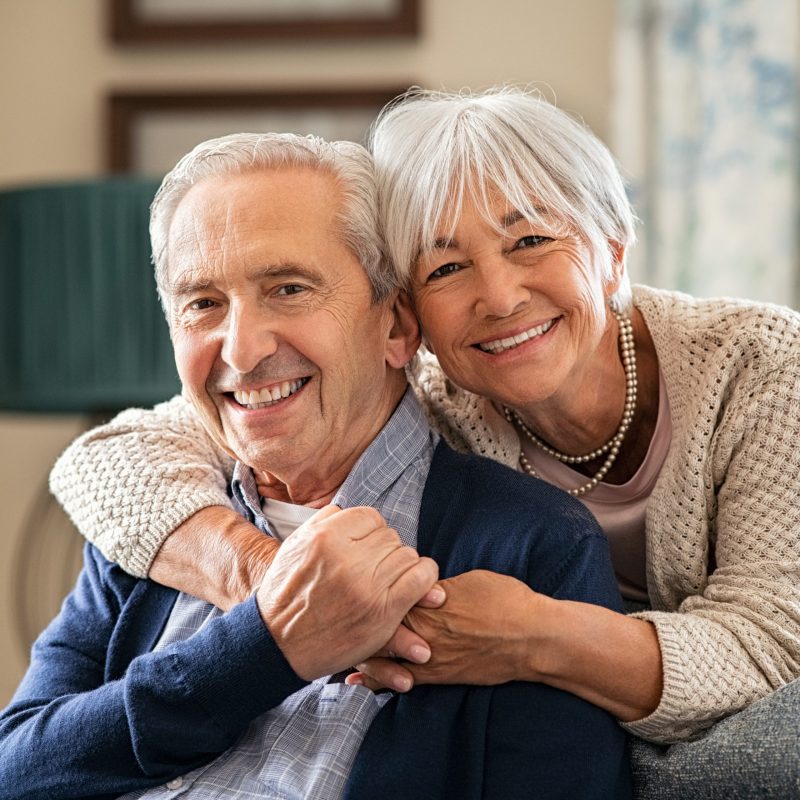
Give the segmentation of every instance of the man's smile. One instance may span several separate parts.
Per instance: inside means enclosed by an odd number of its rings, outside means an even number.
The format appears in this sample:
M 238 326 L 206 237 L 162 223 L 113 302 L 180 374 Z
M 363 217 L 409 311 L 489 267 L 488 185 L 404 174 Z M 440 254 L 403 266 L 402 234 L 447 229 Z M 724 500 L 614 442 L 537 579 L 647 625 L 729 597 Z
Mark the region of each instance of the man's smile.
M 311 377 L 305 377 L 295 380 L 285 381 L 254 390 L 237 390 L 229 393 L 240 406 L 252 410 L 258 409 L 274 405 L 296 393 L 309 381 Z

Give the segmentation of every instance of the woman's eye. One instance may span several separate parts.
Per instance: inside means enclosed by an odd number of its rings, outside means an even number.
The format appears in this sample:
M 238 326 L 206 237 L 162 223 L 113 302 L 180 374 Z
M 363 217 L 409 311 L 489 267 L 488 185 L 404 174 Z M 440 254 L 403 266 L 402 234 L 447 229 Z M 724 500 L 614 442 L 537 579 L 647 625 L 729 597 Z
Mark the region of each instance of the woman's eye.
M 460 265 L 453 263 L 449 263 L 441 266 L 431 272 L 429 276 L 429 279 L 441 278 L 454 273 L 460 270 Z
M 537 235 L 529 235 L 521 238 L 517 243 L 515 247 L 517 249 L 522 249 L 531 247 L 535 247 L 545 242 L 551 241 L 550 237 L 546 237 Z

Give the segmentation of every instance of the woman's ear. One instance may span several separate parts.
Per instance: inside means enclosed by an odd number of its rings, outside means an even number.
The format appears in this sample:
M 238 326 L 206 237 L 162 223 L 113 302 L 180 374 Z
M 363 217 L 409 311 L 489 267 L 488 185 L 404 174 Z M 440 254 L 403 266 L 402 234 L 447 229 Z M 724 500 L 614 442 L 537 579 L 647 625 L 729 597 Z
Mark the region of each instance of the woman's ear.
M 419 347 L 421 338 L 419 324 L 413 309 L 411 301 L 407 293 L 401 289 L 397 294 L 391 307 L 392 319 L 392 324 L 386 346 L 386 361 L 392 367 L 401 369 L 411 360 Z
M 608 244 L 611 261 L 611 265 L 610 278 L 604 282 L 605 290 L 605 296 L 608 298 L 615 294 L 619 288 L 624 274 L 625 264 L 625 254 L 626 250 L 625 245 L 609 239 Z

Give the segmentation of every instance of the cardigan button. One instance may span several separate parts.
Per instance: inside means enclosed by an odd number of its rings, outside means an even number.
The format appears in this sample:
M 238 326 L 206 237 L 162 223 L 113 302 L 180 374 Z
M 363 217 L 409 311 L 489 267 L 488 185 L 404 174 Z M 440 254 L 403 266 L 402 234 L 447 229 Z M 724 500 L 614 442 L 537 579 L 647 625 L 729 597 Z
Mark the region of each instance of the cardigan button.
M 178 777 L 171 780 L 166 783 L 166 788 L 170 790 L 175 790 L 181 788 L 183 784 L 183 777 Z

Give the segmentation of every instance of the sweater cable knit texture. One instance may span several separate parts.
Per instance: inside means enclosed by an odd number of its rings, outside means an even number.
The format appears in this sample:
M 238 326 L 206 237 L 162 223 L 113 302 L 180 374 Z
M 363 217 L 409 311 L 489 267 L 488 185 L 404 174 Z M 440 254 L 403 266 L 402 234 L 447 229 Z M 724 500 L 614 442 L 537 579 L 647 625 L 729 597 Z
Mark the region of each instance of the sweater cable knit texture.
M 649 717 L 626 726 L 632 733 L 652 741 L 668 743 L 692 739 L 722 717 L 736 712 L 800 675 L 800 315 L 785 308 L 734 300 L 698 300 L 680 294 L 635 287 L 634 303 L 643 315 L 654 340 L 674 422 L 670 450 L 648 504 L 646 525 L 648 589 L 653 611 L 637 614 L 656 625 L 663 659 L 664 689 L 659 707 Z M 129 409 L 107 425 L 83 435 L 64 452 L 51 475 L 51 488 L 79 529 L 109 557 L 137 576 L 145 575 L 161 543 L 179 523 L 204 506 L 229 504 L 226 488 L 233 462 L 213 446 L 186 402 L 180 396 L 151 410 Z M 484 455 L 517 468 L 520 446 L 516 433 L 488 401 L 459 389 L 444 377 L 433 358 L 419 356 L 411 379 L 432 423 L 452 446 Z

